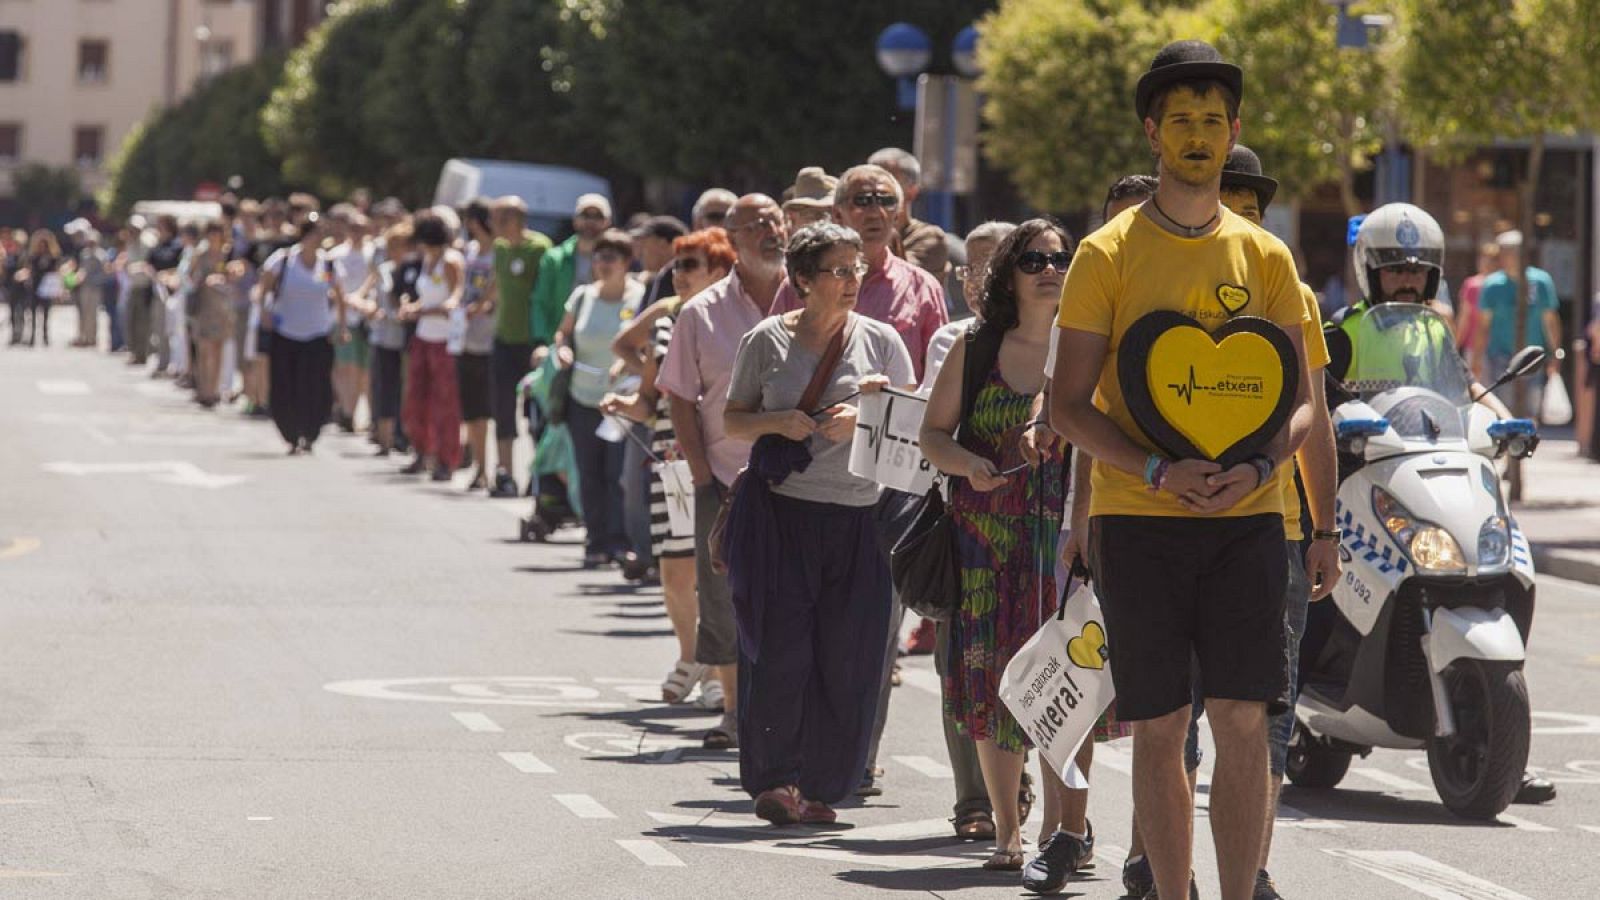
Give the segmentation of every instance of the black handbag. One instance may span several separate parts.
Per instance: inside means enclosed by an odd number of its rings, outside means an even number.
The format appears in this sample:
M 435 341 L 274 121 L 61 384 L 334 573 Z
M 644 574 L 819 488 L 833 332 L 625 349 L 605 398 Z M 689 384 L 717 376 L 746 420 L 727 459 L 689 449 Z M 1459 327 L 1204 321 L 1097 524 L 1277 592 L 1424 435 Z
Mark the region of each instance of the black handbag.
M 945 502 L 941 482 L 937 479 L 919 504 L 912 524 L 890 550 L 891 578 L 902 603 L 909 609 L 934 621 L 949 621 L 961 606 L 962 592 L 955 526 Z M 959 434 L 971 414 L 977 393 L 997 358 L 1003 333 L 976 323 L 966 331 Z M 958 480 L 953 476 L 949 479 L 953 489 Z

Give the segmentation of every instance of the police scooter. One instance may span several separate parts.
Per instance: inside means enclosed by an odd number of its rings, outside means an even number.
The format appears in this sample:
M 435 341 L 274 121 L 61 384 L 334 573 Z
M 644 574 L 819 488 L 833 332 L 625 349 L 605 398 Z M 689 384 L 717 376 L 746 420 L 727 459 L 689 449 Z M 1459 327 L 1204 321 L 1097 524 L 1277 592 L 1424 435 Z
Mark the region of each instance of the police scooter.
M 1527 419 L 1500 420 L 1473 395 L 1473 381 L 1444 320 L 1420 303 L 1380 303 L 1367 310 L 1350 337 L 1361 351 L 1344 377 L 1344 398 L 1332 415 L 1341 458 L 1337 513 L 1344 573 L 1320 615 L 1332 622 L 1321 647 L 1303 645 L 1302 682 L 1286 775 L 1297 787 L 1332 788 L 1345 776 L 1354 755 L 1367 756 L 1373 748 L 1425 749 L 1434 786 L 1446 807 L 1464 818 L 1491 819 L 1507 807 L 1521 784 L 1530 742 L 1530 707 L 1522 668 L 1536 589 L 1529 545 L 1509 511 L 1493 460 L 1503 457 L 1528 457 L 1539 443 L 1535 424 Z M 1517 354 L 1493 388 L 1540 368 L 1545 352 L 1532 346 Z

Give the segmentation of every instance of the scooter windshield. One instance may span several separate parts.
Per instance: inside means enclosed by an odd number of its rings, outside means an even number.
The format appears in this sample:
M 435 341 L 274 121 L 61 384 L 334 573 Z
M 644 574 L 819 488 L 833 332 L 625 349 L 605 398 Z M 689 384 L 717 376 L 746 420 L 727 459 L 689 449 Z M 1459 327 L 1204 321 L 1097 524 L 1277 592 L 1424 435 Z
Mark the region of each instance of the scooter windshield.
M 1351 333 L 1351 362 L 1345 378 L 1345 387 L 1366 399 L 1402 388 L 1419 388 L 1435 394 L 1454 407 L 1470 407 L 1472 381 L 1469 369 L 1457 351 L 1452 330 L 1446 321 L 1426 306 L 1413 303 L 1390 302 L 1377 304 L 1362 312 Z

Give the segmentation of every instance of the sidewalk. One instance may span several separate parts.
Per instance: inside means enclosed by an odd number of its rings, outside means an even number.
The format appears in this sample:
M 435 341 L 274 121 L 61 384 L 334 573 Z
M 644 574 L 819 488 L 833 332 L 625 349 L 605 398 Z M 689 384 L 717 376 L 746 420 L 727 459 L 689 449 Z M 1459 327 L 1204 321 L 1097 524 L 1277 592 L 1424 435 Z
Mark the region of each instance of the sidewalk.
M 1600 585 L 1600 465 L 1579 455 L 1577 441 L 1568 439 L 1549 439 L 1543 441 L 1524 469 L 1525 477 L 1524 500 L 1512 508 L 1515 518 L 1532 546 L 1536 570 L 1540 573 Z

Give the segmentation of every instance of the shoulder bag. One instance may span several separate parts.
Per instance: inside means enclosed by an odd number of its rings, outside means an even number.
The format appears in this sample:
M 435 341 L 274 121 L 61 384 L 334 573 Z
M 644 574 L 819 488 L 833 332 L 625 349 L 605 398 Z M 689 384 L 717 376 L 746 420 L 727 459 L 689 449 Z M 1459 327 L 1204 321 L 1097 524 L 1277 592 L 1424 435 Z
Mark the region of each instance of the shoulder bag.
M 949 621 L 961 605 L 962 593 L 955 524 L 946 505 L 941 480 L 937 478 L 920 502 L 911 525 L 890 551 L 891 578 L 903 604 L 914 612 L 936 621 Z M 959 441 L 973 410 L 977 395 L 997 357 L 1003 333 L 976 322 L 965 333 L 965 349 L 962 371 L 961 412 L 956 432 Z M 942 476 L 950 482 L 952 492 L 960 479 L 956 476 Z

